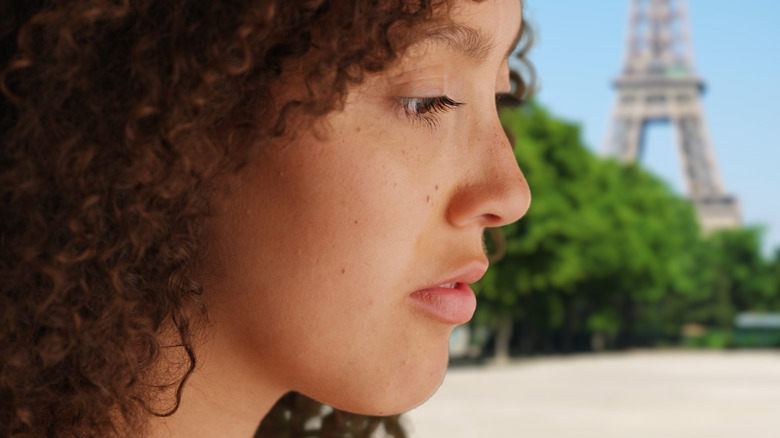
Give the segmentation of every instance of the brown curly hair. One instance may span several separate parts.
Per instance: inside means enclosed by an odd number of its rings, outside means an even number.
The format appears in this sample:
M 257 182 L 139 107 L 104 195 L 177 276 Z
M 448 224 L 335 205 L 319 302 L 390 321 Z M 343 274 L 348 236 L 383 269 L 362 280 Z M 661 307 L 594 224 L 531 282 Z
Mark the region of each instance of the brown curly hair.
M 231 0 L 227 1 L 15 0 L 0 4 L 0 375 L 0 436 L 108 436 L 143 430 L 148 415 L 169 415 L 177 409 L 180 393 L 197 360 L 192 343 L 207 314 L 199 299 L 201 288 L 188 273 L 197 256 L 215 176 L 238 170 L 268 138 L 284 134 L 285 120 L 293 113 L 319 117 L 341 106 L 348 87 L 361 81 L 365 74 L 383 70 L 414 40 L 421 23 L 446 19 L 446 0 Z M 307 89 L 296 100 L 279 101 L 273 89 L 289 61 L 305 56 L 301 74 Z M 153 376 L 160 360 L 166 323 L 175 328 L 176 346 L 185 351 L 186 365 L 173 376 Z M 150 403 L 153 393 L 172 385 L 177 389 L 176 399 L 161 411 Z M 526 91 L 520 80 L 517 92 Z

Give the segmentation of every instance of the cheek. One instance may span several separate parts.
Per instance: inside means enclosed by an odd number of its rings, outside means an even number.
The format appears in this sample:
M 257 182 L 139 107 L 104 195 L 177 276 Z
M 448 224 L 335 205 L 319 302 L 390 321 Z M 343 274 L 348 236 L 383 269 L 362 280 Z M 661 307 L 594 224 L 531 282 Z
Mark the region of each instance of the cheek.
M 266 220 L 285 230 L 294 239 L 300 253 L 313 259 L 294 261 L 312 265 L 312 269 L 328 269 L 318 273 L 331 280 L 340 280 L 343 269 L 348 277 L 364 271 L 371 272 L 378 259 L 390 263 L 405 263 L 407 258 L 412 257 L 416 240 L 431 217 L 436 194 L 433 188 L 426 190 L 430 176 L 415 166 L 414 148 L 387 141 L 387 133 L 366 131 L 350 136 L 338 136 L 341 141 L 305 146 L 306 154 L 292 154 L 278 165 L 286 170 L 285 177 L 269 182 L 270 189 L 260 196 L 276 197 L 272 211 L 265 210 Z M 377 144 L 377 139 L 384 139 L 383 144 Z M 290 253 L 281 247 L 280 252 Z
M 209 309 L 218 328 L 232 345 L 233 355 L 262 380 L 280 382 L 282 386 L 348 411 L 374 415 L 391 414 L 410 409 L 426 400 L 439 385 L 447 368 L 447 343 L 452 327 L 428 320 L 409 308 L 409 294 L 438 274 L 447 234 L 443 232 L 445 204 L 457 181 L 452 144 L 458 144 L 457 133 L 425 130 L 361 100 L 333 118 L 327 131 L 328 141 L 298 139 L 295 143 L 269 150 L 244 177 L 225 203 L 224 213 L 215 219 L 213 240 L 222 273 L 214 299 L 220 305 Z
M 415 276 L 424 247 L 420 242 L 433 211 L 435 190 L 425 191 L 428 176 L 410 171 L 404 150 L 396 161 L 378 152 L 356 153 L 352 146 L 325 144 L 303 149 L 307 154 L 290 154 L 263 161 L 263 167 L 251 170 L 239 189 L 224 201 L 224 213 L 213 220 L 213 244 L 223 272 L 214 293 L 217 302 L 210 310 L 222 330 L 228 332 L 242 358 L 286 385 L 329 404 L 353 411 L 371 413 L 403 411 L 423 401 L 436 389 L 446 368 L 449 327 L 431 326 L 409 310 L 406 300 L 420 279 Z

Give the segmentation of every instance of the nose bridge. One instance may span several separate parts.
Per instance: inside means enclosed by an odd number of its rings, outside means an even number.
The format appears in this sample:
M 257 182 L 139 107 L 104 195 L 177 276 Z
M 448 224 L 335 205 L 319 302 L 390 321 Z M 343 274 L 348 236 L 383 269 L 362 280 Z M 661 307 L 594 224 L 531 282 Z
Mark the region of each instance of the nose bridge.
M 475 118 L 469 127 L 469 133 L 463 137 L 463 141 L 469 142 L 463 147 L 469 151 L 467 167 L 462 183 L 453 199 L 449 209 L 450 221 L 455 225 L 461 226 L 475 222 L 484 227 L 494 227 L 514 222 L 524 215 L 530 204 L 530 190 L 514 156 L 513 150 L 496 114 L 493 110 L 492 117 Z

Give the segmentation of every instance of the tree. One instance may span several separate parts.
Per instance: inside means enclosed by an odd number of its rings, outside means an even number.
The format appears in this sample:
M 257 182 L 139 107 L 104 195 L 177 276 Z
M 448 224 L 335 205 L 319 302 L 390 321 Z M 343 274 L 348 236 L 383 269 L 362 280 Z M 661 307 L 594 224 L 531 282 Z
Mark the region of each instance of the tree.
M 630 343 L 637 326 L 652 319 L 653 312 L 643 312 L 645 307 L 656 304 L 671 291 L 687 294 L 696 288 L 690 280 L 695 261 L 687 252 L 698 240 L 698 229 L 692 208 L 658 179 L 638 167 L 596 158 L 583 144 L 578 127 L 551 117 L 541 106 L 533 104 L 521 109 L 502 113 L 502 120 L 516 139 L 516 156 L 534 194 L 534 200 L 526 217 L 504 229 L 507 241 L 505 259 L 491 269 L 478 287 L 480 306 L 477 322 L 497 321 L 502 333 L 517 327 L 521 333 L 520 349 L 527 351 L 569 349 L 595 330 L 613 338 L 621 332 Z M 507 345 L 497 345 L 497 351 L 507 353 Z M 496 337 L 505 341 L 512 337 L 504 333 Z

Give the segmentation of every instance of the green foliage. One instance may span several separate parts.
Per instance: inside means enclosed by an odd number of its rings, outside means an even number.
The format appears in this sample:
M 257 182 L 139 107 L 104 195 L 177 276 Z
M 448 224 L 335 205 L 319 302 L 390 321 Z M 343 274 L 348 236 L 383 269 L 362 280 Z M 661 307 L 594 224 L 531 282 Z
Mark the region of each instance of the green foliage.
M 587 323 L 587 327 L 590 331 L 595 332 L 603 333 L 614 337 L 618 331 L 620 326 L 619 315 L 612 309 L 607 308 L 600 311 L 594 312 L 588 317 Z
M 732 323 L 735 313 L 740 311 L 769 312 L 780 311 L 780 303 L 777 299 L 779 282 L 772 277 L 770 266 L 760 255 L 761 229 L 748 228 L 717 232 L 701 240 L 699 246 L 696 279 L 699 285 L 706 294 L 701 294 L 696 301 L 698 305 L 690 312 L 696 321 L 710 326 L 727 327 Z
M 686 339 L 683 344 L 687 347 L 713 349 L 724 349 L 732 344 L 732 339 L 734 335 L 731 331 L 715 329 L 706 331 L 702 336 Z
M 730 330 L 736 311 L 780 311 L 780 250 L 773 265 L 760 257 L 761 232 L 757 229 L 730 230 L 702 237 L 691 204 L 674 193 L 663 181 L 635 165 L 597 158 L 583 145 L 578 127 L 553 117 L 538 105 L 532 104 L 520 109 L 502 112 L 502 122 L 515 139 L 515 155 L 524 172 L 534 197 L 530 210 L 521 221 L 504 228 L 507 249 L 503 260 L 492 267 L 477 287 L 479 303 L 476 324 L 490 326 L 492 322 L 510 316 L 518 333 L 512 345 L 525 353 L 591 348 L 587 343 L 593 334 L 606 335 L 616 347 L 664 343 L 678 337 L 681 324 L 695 322 L 723 330 Z

